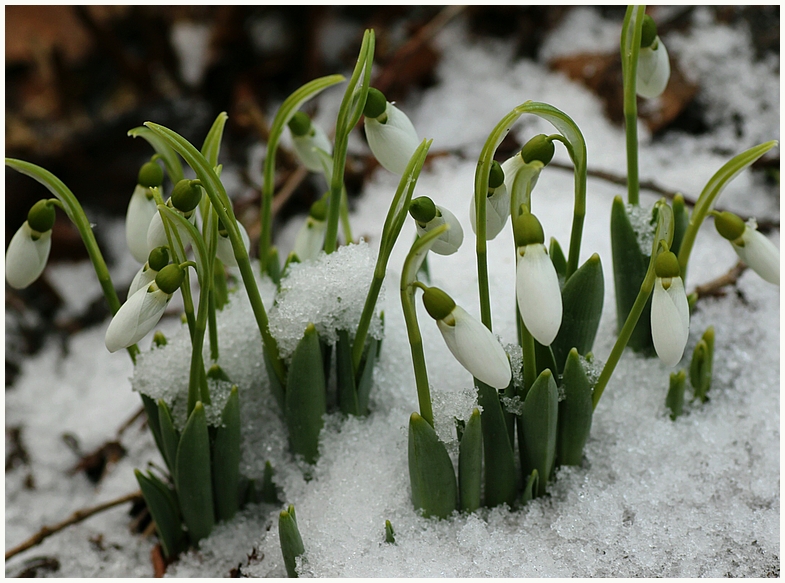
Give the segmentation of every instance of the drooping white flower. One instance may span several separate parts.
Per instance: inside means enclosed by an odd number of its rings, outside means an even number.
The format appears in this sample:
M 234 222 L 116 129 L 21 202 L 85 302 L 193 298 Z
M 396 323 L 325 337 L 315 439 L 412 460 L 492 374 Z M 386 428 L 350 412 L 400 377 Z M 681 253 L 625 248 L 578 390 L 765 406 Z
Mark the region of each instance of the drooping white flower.
M 669 366 L 675 366 L 681 360 L 689 335 L 689 307 L 683 282 L 680 276 L 669 278 L 656 277 L 651 307 L 651 328 L 654 347 L 660 359 Z
M 164 246 L 168 246 L 168 241 L 161 213 L 156 210 L 149 224 L 146 235 L 147 249 L 147 253 L 157 247 Z M 185 228 L 178 224 L 177 228 L 181 241 L 186 248 L 188 246 L 190 239 Z M 196 213 L 192 212 L 187 218 L 193 224 L 195 223 Z
M 670 66 L 668 53 L 664 44 L 657 36 L 651 46 L 640 49 L 636 77 L 636 91 L 639 96 L 646 98 L 655 98 L 662 94 L 667 86 L 670 75 Z
M 364 120 L 366 135 L 370 149 L 381 165 L 389 171 L 402 176 L 410 159 L 420 142 L 413 124 L 405 114 L 392 104 L 388 102 L 378 90 L 371 88 L 369 91 Z
M 138 290 L 148 286 L 154 281 L 159 271 L 165 267 L 169 262 L 169 255 L 167 247 L 159 247 L 152 250 L 143 266 L 137 272 L 130 285 L 127 295 L 128 299 Z
M 293 252 L 301 262 L 313 259 L 318 256 L 324 245 L 324 239 L 327 227 L 327 221 L 317 219 L 309 215 L 299 230 L 294 243 Z
M 12 238 L 9 244 L 6 255 L 6 278 L 10 286 L 16 289 L 24 289 L 34 282 L 42 273 L 46 266 L 51 247 L 51 229 L 41 232 L 34 231 L 29 225 L 28 221 L 25 221 Z
M 237 263 L 231 241 L 227 234 L 223 236 L 219 230 L 216 249 L 216 256 L 225 266 L 236 267 Z M 246 251 L 250 251 L 250 238 L 244 226 L 238 221 L 237 224 L 241 238 L 245 247 Z
M 756 226 L 747 224 L 739 242 L 731 241 L 733 247 L 740 259 L 758 274 L 764 280 L 776 285 L 780 283 L 780 251 L 770 240 L 757 230 Z
M 497 161 L 493 162 L 489 177 L 488 194 L 486 198 L 486 227 L 485 232 L 486 240 L 493 240 L 504 227 L 510 214 L 510 191 L 507 185 L 507 174 L 513 175 L 523 162 L 520 156 L 516 155 L 500 165 Z M 470 202 L 469 214 L 472 230 L 476 234 L 476 215 L 474 198 Z M 520 165 L 515 159 L 520 160 Z
M 448 209 L 435 204 L 427 197 L 419 197 L 411 202 L 409 211 L 415 220 L 416 229 L 419 236 L 423 236 L 430 231 L 444 224 L 448 224 L 449 228 L 432 243 L 431 250 L 440 255 L 451 255 L 457 251 L 463 241 L 463 231 L 459 221 Z
M 497 389 L 504 389 L 509 385 L 512 375 L 509 360 L 502 346 L 490 330 L 459 306 L 442 290 L 433 287 L 427 289 L 423 296 L 423 301 L 428 312 L 435 320 L 448 348 L 459 363 L 477 379 Z
M 128 205 L 125 224 L 126 230 L 126 242 L 133 257 L 140 263 L 146 262 L 149 252 L 147 236 L 151 221 L 157 213 L 156 203 L 151 195 L 148 199 L 149 188 L 137 184 Z
M 319 149 L 331 155 L 332 149 L 332 144 L 323 129 L 312 122 L 306 114 L 298 111 L 289 122 L 294 150 L 302 163 L 311 172 L 323 172 L 323 167 L 321 159 L 315 150 Z
M 122 305 L 111 321 L 105 336 L 105 343 L 109 352 L 114 352 L 137 343 L 155 327 L 161 318 L 172 296 L 159 289 L 157 284 L 153 283 L 148 286 L 138 290 Z
M 534 243 L 519 248 L 516 275 L 516 293 L 519 310 L 525 326 L 536 340 L 544 346 L 550 345 L 556 337 L 561 326 L 563 306 L 558 276 L 544 244 Z

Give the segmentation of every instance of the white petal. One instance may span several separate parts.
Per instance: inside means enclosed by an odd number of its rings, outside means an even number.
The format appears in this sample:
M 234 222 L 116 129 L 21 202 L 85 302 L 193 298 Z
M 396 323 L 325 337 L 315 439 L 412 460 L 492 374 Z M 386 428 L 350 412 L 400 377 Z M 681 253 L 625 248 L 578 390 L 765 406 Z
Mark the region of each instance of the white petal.
M 504 227 L 510 214 L 510 196 L 506 184 L 501 184 L 491 196 L 486 198 L 486 240 L 492 240 L 499 234 Z M 476 233 L 476 222 L 474 198 L 470 202 L 469 216 L 473 232 Z
M 138 342 L 156 326 L 163 314 L 171 296 L 158 289 L 152 286 L 156 291 L 149 292 L 149 288 L 140 289 L 125 302 L 114 316 L 108 327 L 105 338 L 106 347 L 111 352 L 126 348 Z
M 312 123 L 313 135 L 298 136 L 292 135 L 293 146 L 300 160 L 307 169 L 313 172 L 322 172 L 323 168 L 321 160 L 319 156 L 313 149 L 317 148 L 329 154 L 332 152 L 332 146 L 326 134 L 319 126 Z
M 425 228 L 421 227 L 419 222 L 415 221 L 417 233 L 422 237 L 428 232 L 446 223 L 449 225 L 449 229 L 434 241 L 431 250 L 435 253 L 446 256 L 455 253 L 463 242 L 463 230 L 458 220 L 449 210 L 437 205 L 436 207 L 441 214 L 425 225 Z
M 519 256 L 516 277 L 516 292 L 519 309 L 524 323 L 531 334 L 541 344 L 547 346 L 553 342 L 559 330 L 562 320 L 562 300 L 557 273 L 543 244 L 531 244 L 526 246 L 523 256 Z
M 216 255 L 218 258 L 225 266 L 236 267 L 237 263 L 231 241 L 228 236 L 224 237 L 219 234 L 218 237 L 216 251 Z M 248 233 L 242 224 L 238 221 L 237 225 L 240 232 L 240 235 L 245 247 L 246 251 L 250 251 L 250 241 Z
M 381 165 L 390 172 L 402 175 L 412 155 L 420 144 L 415 128 L 407 116 L 393 105 L 388 103 L 386 113 L 388 117 L 386 123 L 382 124 L 372 118 L 365 118 L 365 125 L 366 135 L 370 149 Z
M 51 247 L 51 230 L 45 232 L 36 240 L 32 239 L 33 232 L 26 220 L 12 238 L 9 244 L 6 255 L 6 278 L 9 285 L 16 289 L 24 289 L 34 282 L 41 274 L 45 268 Z
M 649 47 L 640 49 L 637 71 L 636 91 L 639 96 L 646 98 L 652 98 L 657 97 L 663 93 L 667 85 L 670 74 L 670 67 L 668 54 L 664 44 L 661 39 L 657 38 L 657 49 L 653 50 Z
M 146 262 L 139 270 L 132 281 L 126 296 L 129 298 L 136 293 L 136 292 L 144 287 L 148 287 L 155 279 L 158 272 L 150 268 Z
M 149 224 L 146 237 L 148 249 L 144 261 L 146 262 L 151 251 L 157 247 L 169 245 L 162 218 L 160 212 L 155 212 Z M 179 233 L 181 242 L 187 249 L 190 244 L 190 237 L 186 229 L 178 224 L 177 228 Z M 195 224 L 196 214 L 194 211 L 188 219 L 192 224 Z
M 299 231 L 295 240 L 293 251 L 301 261 L 305 261 L 313 259 L 317 257 L 322 249 L 324 244 L 324 238 L 326 231 L 327 225 L 326 221 L 318 221 L 309 215 Z
M 130 200 L 126 216 L 126 242 L 133 257 L 140 263 L 144 263 L 148 260 L 149 251 L 147 244 L 147 235 L 150 223 L 153 217 L 157 212 L 155 200 L 146 196 L 148 189 L 142 185 L 137 185 Z
M 742 235 L 744 246 L 732 245 L 741 260 L 751 268 L 762 278 L 768 282 L 779 285 L 780 281 L 780 253 L 776 246 L 760 232 L 748 226 Z
M 511 377 L 511 370 L 508 358 L 504 350 L 490 330 L 463 310 L 460 306 L 456 306 L 451 313 L 456 322 L 453 327 L 440 320 L 436 322 L 451 353 L 472 375 L 481 381 L 497 389 L 502 389 L 508 387 Z
M 664 289 L 661 278 L 656 278 L 652 301 L 651 316 L 651 323 L 652 337 L 655 349 L 660 359 L 669 366 L 676 366 L 681 359 L 689 336 L 689 307 L 681 277 L 671 278 L 671 284 L 668 290 Z

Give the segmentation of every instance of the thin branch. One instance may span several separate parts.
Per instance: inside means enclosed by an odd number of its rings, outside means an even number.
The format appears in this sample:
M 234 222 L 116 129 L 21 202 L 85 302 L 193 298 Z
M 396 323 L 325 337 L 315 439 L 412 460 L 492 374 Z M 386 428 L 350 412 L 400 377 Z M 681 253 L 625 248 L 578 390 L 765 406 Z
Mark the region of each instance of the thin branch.
M 705 284 L 697 286 L 694 290 L 698 297 L 698 300 L 704 297 L 721 297 L 727 294 L 724 288 L 736 284 L 741 274 L 747 269 L 747 265 L 739 261 L 735 266 L 730 269 L 727 273 Z
M 142 497 L 142 491 L 138 490 L 121 497 L 90 508 L 86 508 L 75 511 L 70 517 L 61 522 L 51 526 L 44 526 L 34 535 L 21 544 L 5 552 L 5 558 L 6 561 L 12 557 L 32 547 L 37 545 L 50 536 L 64 529 L 69 526 L 80 522 L 94 515 L 124 503 L 136 501 Z

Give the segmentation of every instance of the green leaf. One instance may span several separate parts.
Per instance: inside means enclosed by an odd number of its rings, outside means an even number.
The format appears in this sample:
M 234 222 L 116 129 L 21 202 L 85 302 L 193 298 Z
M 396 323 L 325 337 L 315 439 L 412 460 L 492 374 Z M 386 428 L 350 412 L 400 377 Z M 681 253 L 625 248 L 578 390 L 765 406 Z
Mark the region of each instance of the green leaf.
M 389 520 L 385 520 L 385 542 L 389 544 L 395 544 L 395 537 L 393 528 L 391 523 Z
M 478 404 L 482 408 L 481 421 L 483 440 L 485 480 L 485 506 L 494 507 L 505 503 L 512 508 L 515 502 L 517 494 L 517 479 L 514 456 L 497 390 L 475 379 L 475 383 L 478 389 Z
M 670 412 L 670 416 L 671 420 L 676 420 L 683 412 L 684 398 L 686 383 L 686 374 L 684 370 L 680 370 L 677 372 L 671 373 L 669 379 L 669 389 L 667 394 L 665 403 Z
M 162 447 L 160 450 L 173 477 L 176 475 L 176 459 L 180 438 L 179 432 L 175 429 L 168 406 L 163 399 L 159 399 L 157 409 L 157 415 Z
M 181 511 L 192 543 L 196 544 L 203 538 L 209 535 L 214 525 L 214 520 L 209 437 L 204 408 L 201 402 L 197 402 L 195 407 L 183 430 L 177 452 L 175 483 L 180 502 Z
M 670 250 L 678 256 L 681 244 L 689 224 L 689 212 L 686 207 L 684 199 L 681 194 L 677 194 L 674 198 L 672 203 L 672 207 L 674 218 L 674 232 L 673 241 Z
M 217 166 L 221 143 L 224 129 L 228 116 L 225 112 L 220 112 L 216 118 L 204 141 L 201 152 L 207 161 L 213 166 Z
M 551 236 L 548 253 L 561 282 L 563 282 L 566 278 L 567 262 L 561 247 L 557 240 Z
M 539 482 L 539 478 L 538 473 L 535 468 L 531 473 L 527 479 L 526 484 L 521 497 L 521 505 L 524 505 L 533 499 L 538 488 Z
M 241 427 L 239 397 L 236 384 L 232 389 L 223 411 L 221 419 L 221 426 L 217 428 L 212 452 L 213 470 L 213 482 L 216 516 L 217 520 L 229 520 L 234 516 L 239 507 L 239 495 Z
M 276 486 L 273 480 L 274 470 L 270 462 L 266 460 L 262 482 L 262 487 L 260 493 L 260 497 L 261 501 L 270 504 L 280 503 Z
M 708 399 L 707 394 L 711 386 L 713 370 L 714 332 L 714 327 L 709 327 L 697 344 L 693 352 L 690 369 L 690 381 L 694 391 L 694 398 L 704 402 Z
M 185 534 L 183 530 L 176 495 L 172 490 L 151 473 L 146 476 L 139 470 L 133 470 L 152 518 L 155 523 L 162 549 L 166 557 L 171 559 L 177 555 L 184 546 Z
M 140 393 L 147 418 L 149 427 L 153 435 L 157 447 L 166 461 L 165 452 L 160 430 L 160 424 L 158 416 L 158 407 L 155 400 L 144 394 Z
M 380 339 L 372 338 L 368 344 L 363 359 L 360 364 L 359 375 L 357 383 L 357 398 L 359 414 L 365 416 L 368 412 L 370 393 L 373 383 L 373 374 L 381 343 Z
M 551 347 L 559 372 L 563 369 L 567 355 L 572 347 L 576 348 L 579 354 L 585 355 L 591 352 L 601 319 L 604 300 L 604 277 L 600 257 L 595 253 L 581 266 L 565 284 L 562 291 L 563 316 L 560 329 Z
M 294 506 L 290 505 L 286 510 L 281 511 L 279 518 L 279 538 L 283 557 L 288 577 L 297 578 L 296 565 L 296 558 L 302 555 L 305 551 L 302 538 L 297 524 L 294 510 Z
M 306 462 L 313 464 L 318 457 L 318 445 L 319 435 L 324 423 L 323 417 L 326 412 L 326 386 L 321 348 L 318 334 L 313 324 L 309 324 L 292 356 L 286 390 L 284 412 L 289 432 L 289 440 L 293 454 L 302 455 Z
M 172 184 L 175 184 L 184 178 L 182 166 L 176 152 L 170 147 L 168 143 L 150 129 L 145 127 L 138 127 L 129 131 L 128 135 L 134 138 L 140 137 L 146 140 L 161 157 L 163 161 Z
M 473 512 L 479 508 L 481 501 L 482 467 L 482 434 L 481 417 L 479 409 L 475 408 L 464 428 L 459 447 L 459 476 L 460 510 L 468 512 Z
M 424 517 L 448 518 L 458 506 L 458 493 L 454 467 L 445 446 L 439 439 L 431 425 L 417 413 L 411 413 L 408 436 L 408 456 L 410 479 L 412 494 L 412 502 L 416 509 L 422 509 Z
M 280 408 L 281 412 L 285 412 L 285 390 L 276 373 L 272 365 L 266 352 L 262 353 L 266 371 L 269 382 L 271 392 L 277 403 Z
M 356 415 L 360 415 L 355 379 L 352 363 L 352 345 L 349 338 L 349 333 L 345 330 L 339 330 L 336 345 L 336 361 L 337 395 L 338 405 L 341 411 L 346 414 Z
M 581 466 L 584 448 L 590 434 L 593 412 L 592 387 L 579 357 L 579 352 L 573 347 L 567 358 L 562 379 L 562 383 L 564 390 L 564 399 L 559 402 L 558 411 L 557 461 L 561 465 Z
M 535 348 L 536 369 L 538 375 L 545 370 L 550 370 L 554 375 L 558 375 L 558 369 L 554 354 L 550 346 L 545 346 L 534 340 L 533 340 Z
M 538 496 L 544 494 L 554 464 L 557 436 L 558 404 L 558 391 L 553 375 L 548 369 L 540 374 L 527 395 L 523 405 L 522 414 L 519 418 L 519 435 L 521 444 L 524 474 L 529 473 L 532 469 L 536 469 L 540 478 L 537 491 Z

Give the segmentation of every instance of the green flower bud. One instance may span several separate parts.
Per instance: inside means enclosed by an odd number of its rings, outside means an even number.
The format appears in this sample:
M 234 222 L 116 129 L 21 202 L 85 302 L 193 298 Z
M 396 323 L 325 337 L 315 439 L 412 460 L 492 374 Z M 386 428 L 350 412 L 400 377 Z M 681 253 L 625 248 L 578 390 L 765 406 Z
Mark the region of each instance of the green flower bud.
M 536 159 L 546 165 L 552 160 L 555 152 L 555 148 L 551 140 L 543 133 L 532 138 L 525 144 L 521 150 L 521 155 L 525 163 L 530 163 Z
M 153 249 L 150 253 L 147 262 L 150 268 L 159 273 L 169 262 L 169 251 L 167 246 L 160 246 Z
M 289 128 L 294 136 L 306 136 L 311 129 L 311 120 L 308 115 L 301 111 L 297 111 L 292 117 L 288 123 Z
M 38 233 L 44 233 L 52 229 L 56 218 L 55 208 L 53 203 L 45 199 L 39 201 L 33 205 L 28 213 L 27 222 L 31 229 Z
M 724 238 L 730 241 L 735 241 L 741 237 L 746 228 L 744 221 L 736 215 L 728 211 L 714 212 L 714 224 L 719 234 Z
M 679 261 L 674 253 L 670 251 L 664 251 L 657 256 L 654 267 L 656 276 L 660 278 L 672 278 L 679 277 L 680 275 Z
M 493 161 L 490 171 L 488 183 L 488 187 L 491 189 L 495 189 L 499 187 L 504 183 L 505 175 L 500 163 Z
M 409 213 L 414 219 L 420 223 L 427 224 L 435 218 L 437 210 L 435 205 L 431 199 L 425 196 L 421 196 L 411 201 L 409 208 Z
M 183 281 L 185 273 L 183 268 L 176 264 L 169 264 L 162 268 L 156 277 L 155 282 L 160 290 L 168 294 L 172 294 L 179 288 Z
M 544 232 L 540 222 L 524 205 L 523 212 L 513 221 L 515 239 L 517 247 L 523 247 L 533 244 L 544 244 Z
M 327 217 L 328 209 L 327 205 L 324 199 L 319 199 L 312 204 L 309 211 L 309 216 L 318 221 L 325 221 Z
M 163 170 L 156 162 L 151 161 L 144 164 L 139 171 L 137 180 L 138 184 L 147 188 L 160 186 L 163 182 L 164 175 Z
M 369 88 L 363 114 L 367 117 L 376 119 L 385 113 L 387 106 L 387 101 L 382 92 L 374 88 Z
M 153 336 L 153 343 L 155 347 L 162 347 L 167 345 L 167 340 L 164 334 L 160 331 L 156 331 Z
M 652 17 L 646 14 L 643 18 L 641 41 L 641 48 L 649 47 L 653 44 L 657 37 L 657 27 Z
M 175 186 L 171 196 L 171 201 L 174 208 L 184 213 L 194 210 L 201 200 L 202 192 L 200 187 L 196 181 L 184 179 L 178 182 Z
M 445 292 L 438 288 L 431 287 L 425 290 L 422 298 L 426 310 L 433 319 L 438 320 L 443 320 L 452 313 L 456 305 L 453 299 Z

